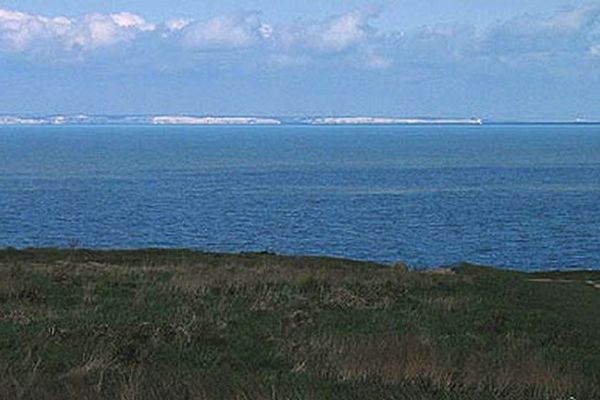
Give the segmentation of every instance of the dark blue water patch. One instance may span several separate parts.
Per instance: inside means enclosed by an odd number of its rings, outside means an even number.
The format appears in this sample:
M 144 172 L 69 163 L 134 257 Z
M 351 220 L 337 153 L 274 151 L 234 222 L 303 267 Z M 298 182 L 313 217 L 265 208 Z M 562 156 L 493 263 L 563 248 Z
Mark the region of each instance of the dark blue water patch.
M 0 129 L 0 246 L 65 246 L 74 239 L 80 246 L 97 248 L 182 247 L 223 251 L 269 250 L 289 254 L 322 254 L 388 262 L 402 259 L 418 266 L 434 266 L 463 260 L 501 266 L 529 269 L 582 267 L 600 268 L 600 135 L 597 127 L 496 126 L 492 127 L 279 128 L 40 128 Z

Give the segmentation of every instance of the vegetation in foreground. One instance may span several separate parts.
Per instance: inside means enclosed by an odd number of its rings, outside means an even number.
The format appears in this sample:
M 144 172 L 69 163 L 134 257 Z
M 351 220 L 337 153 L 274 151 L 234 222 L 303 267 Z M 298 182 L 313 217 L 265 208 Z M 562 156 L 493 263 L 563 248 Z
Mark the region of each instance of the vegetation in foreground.
M 393 267 L 328 258 L 278 256 L 270 254 L 212 254 L 170 250 L 117 251 L 55 250 L 0 250 L 0 398 L 5 399 L 379 399 L 600 399 L 600 272 L 529 274 L 465 265 L 456 268 L 416 273 L 400 266 Z

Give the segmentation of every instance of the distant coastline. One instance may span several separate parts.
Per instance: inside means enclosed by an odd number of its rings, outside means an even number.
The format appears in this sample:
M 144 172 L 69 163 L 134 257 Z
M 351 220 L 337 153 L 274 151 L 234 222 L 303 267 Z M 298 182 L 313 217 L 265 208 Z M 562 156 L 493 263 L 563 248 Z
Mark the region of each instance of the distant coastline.
M 18 115 L 0 115 L 0 125 L 50 126 L 71 125 L 115 125 L 119 124 L 132 125 L 258 125 L 307 125 L 312 126 L 325 125 L 329 126 L 334 125 L 481 125 L 485 122 L 480 118 L 411 118 L 360 116 L 328 117 L 267 117 L 245 116 L 204 116 L 182 115 L 125 115 L 117 116 L 95 115 L 80 115 L 60 115 L 40 116 Z
M 280 125 L 281 121 L 277 119 L 271 118 L 241 117 L 202 117 L 180 116 L 155 116 L 149 121 L 153 125 Z
M 485 125 L 599 125 L 600 120 L 590 120 L 578 118 L 571 120 L 503 120 L 486 119 L 477 117 L 467 118 L 411 117 L 377 116 L 306 116 L 302 117 L 292 116 L 224 116 L 175 114 L 139 115 L 97 115 L 75 114 L 53 115 L 7 114 L 0 114 L 0 126 L 66 126 L 89 125 L 111 125 L 156 126 L 166 125 L 177 126 L 270 126 L 287 125 L 316 126 L 395 126 L 418 125 L 468 125 L 472 126 Z
M 412 118 L 398 118 L 376 117 L 321 117 L 308 120 L 307 123 L 311 125 L 414 125 L 425 124 L 448 125 L 483 125 L 483 120 L 479 118 L 461 119 L 434 119 Z

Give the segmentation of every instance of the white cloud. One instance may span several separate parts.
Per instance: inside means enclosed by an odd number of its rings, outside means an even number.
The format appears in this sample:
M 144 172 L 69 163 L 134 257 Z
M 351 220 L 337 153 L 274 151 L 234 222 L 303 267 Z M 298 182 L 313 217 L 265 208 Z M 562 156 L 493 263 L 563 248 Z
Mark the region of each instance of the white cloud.
M 266 25 L 262 23 L 257 14 L 250 14 L 246 15 L 235 15 L 215 17 L 207 21 L 199 21 L 190 24 L 183 29 L 183 41 L 186 46 L 190 48 L 204 50 L 226 50 L 248 48 L 256 45 L 263 39 Z
M 259 31 L 261 35 L 264 39 L 270 39 L 273 35 L 274 29 L 272 25 L 265 23 L 261 23 L 260 28 L 259 26 Z
M 568 9 L 564 9 L 548 17 L 526 15 L 515 18 L 493 27 L 487 32 L 484 47 L 490 51 L 494 51 L 500 54 L 507 53 L 514 53 L 518 54 L 580 52 L 589 47 L 589 41 L 598 34 L 597 30 L 600 23 L 600 5 L 590 5 Z
M 121 13 L 108 15 L 100 14 L 91 14 L 79 20 L 62 17 L 53 18 L 0 9 L 0 42 L 4 50 L 15 52 L 31 51 L 44 53 L 50 50 L 61 50 L 67 52 L 91 49 L 108 46 L 121 42 L 133 41 L 140 32 L 150 32 L 155 30 L 155 26 L 146 22 L 142 17 L 131 13 Z
M 314 45 L 319 48 L 325 50 L 341 51 L 357 45 L 366 40 L 369 30 L 367 23 L 373 14 L 360 11 L 354 11 L 332 19 L 323 24 L 317 25 L 311 28 L 314 32 L 311 32 L 317 40 Z
M 179 31 L 183 29 L 189 25 L 192 21 L 191 21 L 187 19 L 175 18 L 176 19 L 171 19 L 164 23 L 165 27 L 168 31 L 173 32 Z
M 549 18 L 540 20 L 532 25 L 538 29 L 555 30 L 568 33 L 569 32 L 576 32 L 587 28 L 600 14 L 600 5 L 589 5 L 581 7 L 565 10 L 555 14 Z
M 600 14 L 600 5 L 591 5 L 582 7 L 562 10 L 548 17 L 544 17 L 529 15 L 520 16 L 509 20 L 495 27 L 490 31 L 494 33 L 515 37 L 527 37 L 544 36 L 560 34 L 565 35 L 577 34 L 589 28 Z
M 145 32 L 150 31 L 154 31 L 156 28 L 154 24 L 151 24 L 145 21 L 141 16 L 127 12 L 123 12 L 119 13 L 110 15 L 111 19 L 121 28 L 134 29 Z
M 52 38 L 59 38 L 67 36 L 73 27 L 73 23 L 70 19 L 64 18 L 48 18 L 40 16 L 36 16 L 8 10 L 0 9 L 0 40 L 4 48 L 19 51 L 25 50 L 33 40 L 44 40 Z
M 85 17 L 82 29 L 82 40 L 80 44 L 85 48 L 92 48 L 106 46 L 113 44 L 120 41 L 124 40 L 125 32 L 121 32 L 122 30 L 120 26 L 116 24 L 114 20 L 110 16 L 100 15 L 93 15 Z
M 375 30 L 368 25 L 369 20 L 378 14 L 372 9 L 359 9 L 318 22 L 308 22 L 281 30 L 278 34 L 277 38 L 279 46 L 288 51 L 299 51 L 325 53 L 333 53 L 345 51 L 365 43 L 371 38 L 375 36 Z
M 78 27 L 78 31 L 74 32 L 77 36 L 82 38 L 80 43 L 83 48 L 88 49 L 109 46 L 121 42 L 126 42 L 134 40 L 140 32 L 153 32 L 156 28 L 153 24 L 147 23 L 143 18 L 137 15 L 129 13 L 118 13 L 109 15 L 97 14 L 89 15 L 85 17 Z

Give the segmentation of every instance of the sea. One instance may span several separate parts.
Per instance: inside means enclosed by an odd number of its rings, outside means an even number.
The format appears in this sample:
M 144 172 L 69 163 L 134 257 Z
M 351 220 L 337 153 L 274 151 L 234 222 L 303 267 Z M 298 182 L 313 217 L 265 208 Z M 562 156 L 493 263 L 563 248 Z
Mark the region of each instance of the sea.
M 402 261 L 420 269 L 466 262 L 526 270 L 570 269 L 577 268 L 600 269 L 600 125 L 499 124 L 476 126 L 197 126 L 6 126 L 0 128 L 0 247 L 157 248 L 183 248 L 224 252 L 270 252 L 293 255 L 323 255 L 389 263 Z

